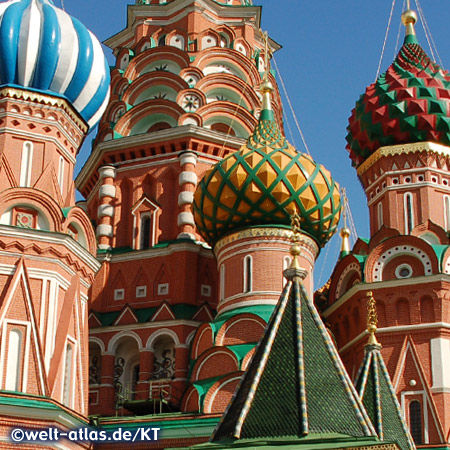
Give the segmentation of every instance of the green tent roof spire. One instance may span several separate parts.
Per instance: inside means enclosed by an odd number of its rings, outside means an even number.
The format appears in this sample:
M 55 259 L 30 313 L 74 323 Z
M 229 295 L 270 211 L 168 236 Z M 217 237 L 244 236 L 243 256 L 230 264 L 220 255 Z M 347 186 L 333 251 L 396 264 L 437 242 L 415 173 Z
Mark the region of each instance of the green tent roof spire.
M 307 275 L 304 269 L 292 266 L 284 272 L 289 281 L 286 286 L 248 369 L 233 397 L 232 401 L 215 431 L 211 440 L 224 446 L 234 440 L 290 438 L 303 439 L 329 435 L 329 440 L 339 436 L 351 440 L 375 436 L 375 431 L 346 372 L 328 333 L 312 301 L 308 299 L 300 281 Z
M 383 347 L 378 342 L 375 336 L 377 328 L 377 319 L 376 304 L 371 291 L 366 294 L 368 301 L 367 329 L 369 334 L 369 341 L 365 348 L 365 355 L 356 379 L 356 388 L 370 418 L 380 439 L 395 442 L 401 450 L 415 450 L 415 446 L 409 432 L 403 419 L 399 404 L 380 350 Z

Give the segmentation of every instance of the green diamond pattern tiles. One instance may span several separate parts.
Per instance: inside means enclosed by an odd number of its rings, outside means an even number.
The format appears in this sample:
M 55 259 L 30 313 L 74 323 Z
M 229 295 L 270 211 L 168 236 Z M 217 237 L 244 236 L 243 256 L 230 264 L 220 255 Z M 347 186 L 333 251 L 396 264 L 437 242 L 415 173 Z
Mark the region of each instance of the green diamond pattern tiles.
M 349 121 L 347 140 L 347 147 L 354 166 L 358 166 L 381 146 L 427 141 L 431 141 L 450 146 L 450 136 L 448 122 L 450 111 L 450 74 L 429 59 L 426 53 L 418 43 L 415 36 L 408 35 L 394 62 L 385 73 L 380 76 L 376 82 L 369 86 L 357 102 Z
M 302 221 L 302 230 L 315 239 L 320 246 L 324 245 L 336 230 L 340 215 L 341 204 L 338 184 L 331 177 L 329 172 L 306 155 L 299 153 L 289 144 L 281 133 L 270 111 L 263 110 L 257 127 L 247 143 L 241 150 L 227 157 L 207 172 L 197 188 L 194 198 L 194 214 L 198 230 L 208 243 L 213 244 L 223 236 L 235 230 L 254 225 L 271 225 L 290 226 L 290 215 L 297 210 L 300 214 Z

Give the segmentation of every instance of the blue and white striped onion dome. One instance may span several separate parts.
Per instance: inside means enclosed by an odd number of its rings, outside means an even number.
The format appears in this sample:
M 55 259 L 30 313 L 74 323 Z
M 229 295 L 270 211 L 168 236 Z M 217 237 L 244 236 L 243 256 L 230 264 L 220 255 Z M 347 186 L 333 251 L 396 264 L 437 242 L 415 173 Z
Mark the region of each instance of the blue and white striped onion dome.
M 108 103 L 110 79 L 109 68 L 101 45 L 95 36 L 79 21 L 53 5 L 52 0 L 10 0 L 0 4 L 0 85 L 14 85 L 66 98 L 87 123 L 90 129 L 99 121 Z

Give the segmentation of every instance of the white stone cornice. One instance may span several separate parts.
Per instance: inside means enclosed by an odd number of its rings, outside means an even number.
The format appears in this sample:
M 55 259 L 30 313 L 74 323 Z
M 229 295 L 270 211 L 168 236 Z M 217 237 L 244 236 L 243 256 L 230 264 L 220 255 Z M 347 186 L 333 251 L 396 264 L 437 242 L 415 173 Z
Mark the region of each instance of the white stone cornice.
M 376 291 L 377 289 L 392 288 L 399 288 L 421 284 L 428 284 L 440 282 L 450 283 L 450 275 L 440 273 L 440 274 L 425 276 L 403 279 L 399 279 L 375 282 L 371 283 L 360 283 L 355 285 L 337 300 L 328 308 L 323 312 L 323 316 L 326 318 L 333 313 L 357 293 L 360 292 L 364 293 L 368 291 Z
M 377 331 L 377 335 L 384 334 L 394 333 L 395 334 L 401 333 L 405 335 L 412 331 L 429 330 L 439 328 L 448 330 L 450 334 L 450 323 L 444 322 L 436 322 L 432 323 L 425 323 L 409 325 L 405 325 L 388 327 L 378 328 Z M 368 340 L 369 335 L 366 329 L 365 330 L 345 345 L 339 349 L 339 353 L 344 352 L 353 346 L 363 338 Z
M 55 232 L 21 228 L 4 225 L 0 225 L 0 236 L 4 236 L 17 239 L 28 239 L 35 242 L 44 243 L 50 245 L 61 245 L 63 246 L 87 265 L 92 271 L 96 272 L 100 269 L 100 264 L 97 259 L 76 241 L 67 234 Z
M 374 164 L 383 157 L 404 154 L 428 152 L 450 157 L 450 147 L 428 141 L 426 142 L 410 143 L 381 147 L 377 150 L 357 168 L 357 173 L 360 177 Z
M 77 176 L 75 182 L 77 188 L 80 189 L 95 170 L 98 163 L 105 153 L 122 150 L 126 150 L 135 146 L 151 145 L 158 143 L 185 138 L 193 138 L 207 141 L 218 146 L 227 146 L 232 147 L 237 150 L 246 143 L 246 139 L 226 136 L 222 133 L 218 132 L 202 127 L 191 125 L 185 125 L 163 130 L 157 132 L 124 137 L 110 141 L 102 142 L 96 145 L 89 157 Z M 130 164 L 131 161 L 127 161 L 113 165 L 119 169 L 121 165 Z M 173 155 L 177 157 L 185 151 L 173 152 Z M 161 158 L 161 155 L 157 155 L 152 158 Z M 135 161 L 140 161 L 148 158 L 143 158 Z
M 206 244 L 199 242 L 191 242 L 193 243 L 184 242 L 176 243 L 176 242 L 166 247 L 160 248 L 155 248 L 155 247 L 144 250 L 138 250 L 132 251 L 122 254 L 112 255 L 110 261 L 111 263 L 133 261 L 153 258 L 170 255 L 179 252 L 183 252 L 200 253 L 202 257 L 214 258 L 211 249 Z
M 116 34 L 103 42 L 107 46 L 113 49 L 120 47 L 134 38 L 134 32 L 133 28 L 138 23 L 152 18 L 151 23 L 157 25 L 161 23 L 165 25 L 177 22 L 193 11 L 199 11 L 204 15 L 208 12 L 208 19 L 211 20 L 210 14 L 219 18 L 214 20 L 215 24 L 235 25 L 237 21 L 253 21 L 255 27 L 259 29 L 261 20 L 261 6 L 253 6 L 231 7 L 222 5 L 210 0 L 196 0 L 194 5 L 192 5 L 192 0 L 177 0 L 166 4 L 156 5 L 129 5 L 127 11 L 127 28 Z M 278 50 L 281 47 L 273 41 L 274 46 L 274 50 Z

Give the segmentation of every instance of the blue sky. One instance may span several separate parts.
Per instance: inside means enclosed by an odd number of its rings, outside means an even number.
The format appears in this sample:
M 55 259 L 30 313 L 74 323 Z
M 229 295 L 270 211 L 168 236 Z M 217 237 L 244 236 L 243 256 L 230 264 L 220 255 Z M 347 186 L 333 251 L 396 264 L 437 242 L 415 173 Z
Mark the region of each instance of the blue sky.
M 358 235 L 368 237 L 368 214 L 364 193 L 351 166 L 345 146 L 346 126 L 351 110 L 359 96 L 375 79 L 393 0 L 362 1 L 357 0 L 331 1 L 269 0 L 254 0 L 254 4 L 262 5 L 262 28 L 284 47 L 274 55 L 308 146 L 314 159 L 327 167 L 338 182 L 346 188 Z M 124 28 L 126 24 L 126 5 L 133 2 L 124 0 L 63 0 L 66 11 L 81 20 L 102 41 Z M 444 67 L 450 70 L 450 45 L 448 37 L 448 23 L 450 8 L 448 0 L 422 0 L 421 5 Z M 403 40 L 404 29 L 399 27 L 404 0 L 396 0 L 392 20 L 381 69 L 385 71 L 395 57 L 397 37 L 400 29 L 399 46 Z M 335 263 L 339 250 L 339 239 L 335 237 L 322 252 L 316 265 L 315 278 L 316 287 L 326 282 Z M 301 151 L 305 151 L 285 99 L 284 104 L 288 120 L 293 131 L 293 140 L 286 125 L 286 137 Z M 431 55 L 421 22 L 416 27 L 419 40 L 425 50 Z M 90 149 L 86 145 L 79 155 L 79 169 Z M 106 49 L 111 65 L 113 61 L 110 50 Z M 56 6 L 61 6 L 61 0 L 55 0 Z M 415 0 L 410 2 L 415 8 Z

